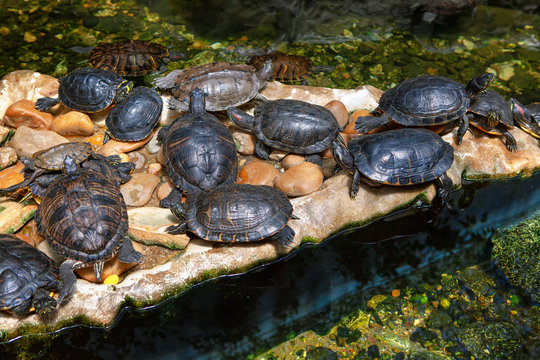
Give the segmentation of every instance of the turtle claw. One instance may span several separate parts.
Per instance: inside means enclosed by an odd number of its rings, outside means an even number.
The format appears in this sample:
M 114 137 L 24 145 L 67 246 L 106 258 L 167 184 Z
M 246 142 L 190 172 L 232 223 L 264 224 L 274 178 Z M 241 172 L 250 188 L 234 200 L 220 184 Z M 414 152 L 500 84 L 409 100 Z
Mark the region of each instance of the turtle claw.
M 122 245 L 119 250 L 118 255 L 118 260 L 119 260 L 124 263 L 140 262 L 143 256 L 142 254 L 134 249 L 133 246 L 131 239 L 129 237 L 125 237 L 123 242 Z
M 165 231 L 166 232 L 172 235 L 174 235 L 185 234 L 187 231 L 187 225 L 184 223 L 183 223 L 176 225 L 172 225 L 166 228 Z
M 295 234 L 294 230 L 288 226 L 286 226 L 283 228 L 277 233 L 273 236 L 274 239 L 279 242 L 282 246 L 287 247 L 291 247 L 294 242 L 294 238 Z

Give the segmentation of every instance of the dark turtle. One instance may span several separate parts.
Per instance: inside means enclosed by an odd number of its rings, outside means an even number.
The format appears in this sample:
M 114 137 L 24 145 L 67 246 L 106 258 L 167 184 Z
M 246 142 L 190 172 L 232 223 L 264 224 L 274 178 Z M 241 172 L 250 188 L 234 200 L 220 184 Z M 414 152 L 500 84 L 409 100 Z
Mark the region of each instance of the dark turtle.
M 518 124 L 520 128 L 532 136 L 536 138 L 540 139 L 540 102 L 532 103 L 525 107 L 515 99 L 511 98 L 510 103 L 514 121 Z
M 57 291 L 63 286 L 58 278 L 58 270 L 53 261 L 44 253 L 14 236 L 6 234 L 0 234 L 0 309 L 20 315 L 24 315 L 34 310 L 39 314 L 45 314 L 56 308 L 57 303 L 50 293 Z
M 168 126 L 163 127 L 158 134 L 158 138 L 162 143 L 162 147 L 165 166 L 170 178 L 179 191 L 174 191 L 160 203 L 164 207 L 168 207 L 168 199 L 178 196 L 178 192 L 185 193 L 197 192 L 201 190 L 211 189 L 223 184 L 236 183 L 238 164 L 236 147 L 232 136 L 228 129 L 214 116 L 206 112 L 204 108 L 204 95 L 200 89 L 196 88 L 191 92 L 190 112 L 184 114 L 176 119 Z
M 513 115 L 508 102 L 498 93 L 492 90 L 487 91 L 476 95 L 472 97 L 468 115 L 470 124 L 486 133 L 499 136 L 501 139 L 506 139 L 506 146 L 508 150 L 512 151 L 517 149 L 517 144 L 513 136 L 508 130 L 514 127 Z
M 153 90 L 146 87 L 137 87 L 128 94 L 126 98 L 117 104 L 108 114 L 106 120 L 107 131 L 104 139 L 104 143 L 108 141 L 109 136 L 116 140 L 125 141 L 139 141 L 149 136 L 159 121 L 162 112 L 163 102 L 160 96 Z
M 155 84 L 159 89 L 170 90 L 174 98 L 169 99 L 169 109 L 187 111 L 189 103 L 189 94 L 197 87 L 203 90 L 206 100 L 206 110 L 211 111 L 225 110 L 230 106 L 239 106 L 259 96 L 258 92 L 265 84 L 272 72 L 272 66 L 270 60 L 258 71 L 252 66 L 245 64 L 221 62 L 208 64 L 181 70 L 175 70 L 165 76 L 156 79 Z
M 276 79 L 280 81 L 287 81 L 302 80 L 308 77 L 314 72 L 330 71 L 334 67 L 324 66 L 313 66 L 311 59 L 301 56 L 288 54 L 277 51 L 273 51 L 268 53 L 260 55 L 253 55 L 248 59 L 247 63 L 253 66 L 259 71 L 267 61 L 271 60 L 273 69 L 271 79 Z
M 41 98 L 36 101 L 35 108 L 41 111 L 44 111 L 60 102 L 69 109 L 75 110 L 87 113 L 91 113 L 103 110 L 114 103 L 121 100 L 133 87 L 133 83 L 124 79 L 119 75 L 111 71 L 85 67 L 76 70 L 59 79 L 60 83 L 57 99 L 47 97 Z
M 360 133 L 365 133 L 387 124 L 392 120 L 402 126 L 429 127 L 440 125 L 452 126 L 456 122 L 460 122 L 459 128 L 457 132 L 457 141 L 459 145 L 470 123 L 466 114 L 470 104 L 470 97 L 485 90 L 493 80 L 493 74 L 487 73 L 471 80 L 466 87 L 455 81 L 442 76 L 421 76 L 405 80 L 396 86 L 384 92 L 380 99 L 378 107 L 372 112 L 373 116 L 359 117 L 355 123 L 355 128 Z
M 129 41 L 122 41 L 105 44 L 100 44 L 91 50 L 88 60 L 91 65 L 97 68 L 112 71 L 123 76 L 140 76 L 152 73 L 160 73 L 167 70 L 167 61 L 172 60 L 178 60 L 186 56 L 180 53 L 169 53 L 169 51 L 165 46 L 147 41 L 139 40 L 131 40 Z
M 42 197 L 47 187 L 54 179 L 60 175 L 64 164 L 64 158 L 69 155 L 75 162 L 83 167 L 95 170 L 105 174 L 118 184 L 126 182 L 130 179 L 130 174 L 134 167 L 133 163 L 120 163 L 120 157 L 115 155 L 107 157 L 94 153 L 90 144 L 85 142 L 69 142 L 53 146 L 47 149 L 36 152 L 31 158 L 25 157 L 21 157 L 21 161 L 25 166 L 22 171 L 24 174 L 24 180 L 7 188 L 0 189 L 0 195 L 7 195 L 23 188 L 28 187 L 31 191 L 30 195 Z
M 432 22 L 439 16 L 443 16 L 456 15 L 466 11 L 470 11 L 474 9 L 476 5 L 477 1 L 475 0 L 426 0 L 424 5 L 420 6 L 423 11 L 423 20 L 427 22 Z
M 73 270 L 82 267 L 93 265 L 96 277 L 100 282 L 104 262 L 118 253 L 118 260 L 126 263 L 139 261 L 142 255 L 133 249 L 131 241 L 126 235 L 128 228 L 128 220 L 126 206 L 121 193 L 116 185 L 99 172 L 83 169 L 79 170 L 71 157 L 66 156 L 64 166 L 65 175 L 59 176 L 50 184 L 41 200 L 41 204 L 35 215 L 37 230 L 44 236 L 55 251 L 67 258 L 60 266 L 60 273 L 63 283 L 63 287 L 60 292 L 58 302 L 60 303 L 66 295 L 70 293 L 76 280 Z
M 171 226 L 166 230 L 170 233 L 177 234 L 191 231 L 204 240 L 230 242 L 246 242 L 257 241 L 269 238 L 277 241 L 284 246 L 289 246 L 293 242 L 295 233 L 287 224 L 293 213 L 293 207 L 284 193 L 270 186 L 242 184 L 232 184 L 212 189 L 190 194 L 185 203 L 175 202 L 171 210 L 181 220 L 179 225 Z
M 426 129 L 420 128 L 403 128 L 359 137 L 352 140 L 348 143 L 348 151 L 339 155 L 336 160 L 341 167 L 353 173 L 353 179 L 350 193 L 351 199 L 356 196 L 361 181 L 375 186 L 383 184 L 396 186 L 413 185 L 437 180 L 439 198 L 445 201 L 453 185 L 451 180 L 446 174 L 453 161 L 453 147 L 436 134 Z
M 339 145 L 338 139 L 340 128 L 332 112 L 324 107 L 297 100 L 280 99 L 272 101 L 267 101 L 256 107 L 252 116 L 234 107 L 228 109 L 229 117 L 234 124 L 247 131 L 255 134 L 258 140 L 255 147 L 256 154 L 263 159 L 268 159 L 271 149 L 279 149 L 298 154 L 310 155 L 305 159 L 320 165 L 322 160 L 319 153 L 332 146 Z

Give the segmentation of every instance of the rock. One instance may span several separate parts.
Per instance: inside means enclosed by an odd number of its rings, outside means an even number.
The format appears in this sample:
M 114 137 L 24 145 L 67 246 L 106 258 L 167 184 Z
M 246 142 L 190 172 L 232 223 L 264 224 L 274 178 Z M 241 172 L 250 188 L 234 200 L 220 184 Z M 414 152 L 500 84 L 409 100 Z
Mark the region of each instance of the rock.
M 282 191 L 289 196 L 303 196 L 311 193 L 319 189 L 323 182 L 324 175 L 322 169 L 317 165 L 310 162 L 305 162 L 287 170 L 278 177 L 275 181 L 275 187 Z
M 279 175 L 279 171 L 270 163 L 265 161 L 259 160 L 253 160 L 246 165 L 240 170 L 238 175 L 241 180 L 245 183 L 256 185 L 264 185 L 273 186 L 275 178 Z
M 0 150 L 0 170 L 4 169 L 13 164 L 17 161 L 18 158 L 15 150 L 11 147 L 1 147 Z
M 97 153 L 104 155 L 104 156 L 117 155 L 121 153 L 125 153 L 133 151 L 142 147 L 152 138 L 152 134 L 143 139 L 139 141 L 133 142 L 120 141 L 114 140 L 110 140 L 105 144 L 98 148 Z
M 103 145 L 104 135 L 105 135 L 104 132 L 101 132 L 97 133 L 92 136 L 85 138 L 84 141 L 89 143 L 94 147 L 99 147 Z
M 0 144 L 4 142 L 9 135 L 11 130 L 9 128 L 2 126 L 0 126 Z
M 117 256 L 116 254 L 113 258 L 105 262 L 102 273 L 101 278 L 102 282 L 98 282 L 94 272 L 93 266 L 86 267 L 82 268 L 76 270 L 77 275 L 83 279 L 95 283 L 100 283 L 105 281 L 109 277 L 114 275 L 118 276 L 137 265 L 137 262 L 129 263 L 124 263 L 118 260 Z
M 28 202 L 21 203 L 5 197 L 0 197 L 0 233 L 7 233 L 12 234 L 25 225 L 29 220 L 33 218 L 35 211 L 39 206 L 32 201 L 28 205 Z
M 145 173 L 134 173 L 128 182 L 120 186 L 120 190 L 123 196 L 127 206 L 143 206 L 150 201 L 154 188 L 161 182 L 158 176 Z
M 159 176 L 163 168 L 164 167 L 160 164 L 156 162 L 154 163 L 149 163 L 146 169 L 146 173 L 154 175 Z
M 161 148 L 161 144 L 157 139 L 159 131 L 159 129 L 156 131 L 155 131 L 149 142 L 145 145 L 145 147 L 148 152 L 148 153 L 153 154 L 157 153 L 160 149 Z
M 178 219 L 173 215 L 169 209 L 154 207 L 144 207 L 128 210 L 129 224 L 130 224 L 129 231 L 130 236 L 136 241 L 148 245 L 158 245 L 173 249 L 184 249 L 187 245 L 189 241 L 189 237 L 185 234 L 175 235 L 169 234 L 164 231 L 169 226 L 178 224 Z
M 137 151 L 133 151 L 135 152 L 131 152 L 127 155 L 129 156 L 129 161 L 131 161 L 135 166 L 134 172 L 138 172 L 143 171 L 146 164 L 147 159 L 144 155 Z
M 161 200 L 167 196 L 168 196 L 171 191 L 175 188 L 174 184 L 172 183 L 170 179 L 168 179 L 167 182 L 163 183 L 157 188 L 156 193 L 158 200 Z
M 90 118 L 87 114 L 76 111 L 70 111 L 66 113 L 59 115 L 55 117 L 52 123 L 51 129 L 61 135 L 75 135 L 88 136 L 94 134 L 94 125 Z
M 254 153 L 255 146 L 257 139 L 255 135 L 243 131 L 235 128 L 232 130 L 232 134 L 239 153 L 243 155 L 253 155 Z
M 18 231 L 16 235 L 19 236 L 26 236 L 25 241 L 35 244 L 32 246 L 36 247 L 42 242 L 46 239 L 38 233 L 37 227 L 35 219 L 33 219 L 29 221 Z
M 163 149 L 161 146 L 160 149 L 157 154 L 156 157 L 156 161 L 160 164 L 164 166 L 165 166 L 165 162 L 163 153 Z
M 110 108 L 106 108 L 106 109 L 96 112 L 88 114 L 91 120 L 96 127 L 101 128 L 106 128 L 106 119 L 111 109 Z
M 324 105 L 324 107 L 330 110 L 336 118 L 338 123 L 341 128 L 345 127 L 348 121 L 348 114 L 347 109 L 343 103 L 341 101 L 337 100 L 333 100 Z
M 355 123 L 358 117 L 368 116 L 370 115 L 370 111 L 363 109 L 355 111 L 351 114 L 350 119 L 347 125 L 343 131 L 347 134 L 357 134 L 357 131 L 354 129 Z
M 295 166 L 299 165 L 305 161 L 305 156 L 296 154 L 290 154 L 286 156 L 281 160 L 281 165 L 284 169 L 288 169 Z
M 0 171 L 0 188 L 6 188 L 13 185 L 17 184 L 23 181 L 24 177 L 21 172 L 25 165 L 21 162 L 17 162 L 14 166 L 11 166 Z
M 273 149 L 269 156 L 269 160 L 278 162 L 282 160 L 283 158 L 289 154 L 289 152 L 283 150 Z
M 8 107 L 3 118 L 1 125 L 4 125 L 16 128 L 23 126 L 27 126 L 34 129 L 49 129 L 53 121 L 54 117 L 49 113 L 40 111 L 34 108 L 34 103 L 29 100 L 19 100 Z
M 59 80 L 51 76 L 42 74 L 29 70 L 18 70 L 5 75 L 0 82 L 0 118 L 3 118 L 7 108 L 12 104 L 20 100 L 26 99 L 34 103 L 38 98 L 51 96 L 54 97 L 58 94 Z
M 16 131 L 9 143 L 10 146 L 14 148 L 19 157 L 25 156 L 30 158 L 35 152 L 46 149 L 59 144 L 69 142 L 69 140 L 53 131 L 47 130 L 35 130 L 25 126 L 21 126 Z

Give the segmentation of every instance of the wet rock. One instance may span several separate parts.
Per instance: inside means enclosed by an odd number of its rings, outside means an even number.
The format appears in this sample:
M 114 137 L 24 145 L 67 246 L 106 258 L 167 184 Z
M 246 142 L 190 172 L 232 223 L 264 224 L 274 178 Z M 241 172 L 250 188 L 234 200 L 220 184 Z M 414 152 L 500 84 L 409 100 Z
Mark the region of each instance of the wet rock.
M 167 263 L 178 256 L 181 250 L 175 249 L 171 249 L 164 246 L 148 245 L 135 241 L 132 241 L 134 249 L 139 252 L 143 255 L 142 259 L 138 265 L 137 270 L 151 270 L 163 264 L 165 268 L 169 267 Z
M 120 186 L 120 190 L 123 196 L 127 206 L 143 206 L 149 202 L 154 189 L 160 182 L 159 176 L 157 176 L 145 173 L 133 173 L 130 181 Z
M 35 130 L 25 126 L 21 126 L 16 131 L 9 143 L 10 146 L 14 148 L 19 157 L 24 156 L 31 157 L 35 152 L 46 149 L 59 144 L 69 142 L 69 140 L 53 131 L 47 130 Z
M 55 117 L 52 123 L 51 129 L 61 135 L 75 135 L 88 136 L 94 134 L 94 125 L 90 118 L 87 114 L 76 111 L 69 111 L 69 112 L 59 115 Z
M 340 127 L 345 127 L 348 121 L 348 114 L 347 109 L 343 103 L 341 101 L 337 100 L 333 100 L 324 105 L 324 107 L 330 110 L 336 118 L 337 121 Z
M 86 267 L 82 268 L 76 270 L 77 275 L 81 278 L 87 281 L 95 283 L 102 283 L 109 277 L 114 275 L 119 276 L 128 270 L 138 265 L 136 262 L 130 263 L 124 263 L 118 260 L 117 256 L 116 254 L 113 258 L 105 262 L 103 270 L 101 277 L 101 282 L 98 281 L 95 275 L 93 266 Z
M 319 189 L 324 179 L 322 168 L 317 165 L 310 162 L 305 162 L 287 170 L 278 177 L 275 181 L 275 187 L 282 191 L 289 196 L 302 196 L 307 195 Z
M 12 234 L 18 230 L 23 226 L 31 219 L 33 218 L 35 211 L 39 206 L 33 202 L 27 202 L 21 203 L 5 197 L 0 197 L 0 233 L 7 233 Z
M 11 147 L 3 147 L 1 148 L 0 149 L 0 170 L 4 169 L 13 164 L 17 161 L 18 158 L 15 150 Z
M 233 128 L 232 133 L 238 152 L 243 155 L 253 155 L 254 153 L 255 146 L 257 139 L 255 135 L 243 131 L 235 128 Z
M 136 241 L 148 245 L 158 245 L 173 249 L 184 249 L 187 245 L 189 241 L 189 237 L 185 234 L 174 235 L 164 232 L 169 226 L 178 224 L 178 219 L 173 215 L 169 209 L 154 207 L 144 207 L 128 210 L 129 224 L 130 224 L 129 231 L 130 236 Z
M 135 167 L 134 171 L 138 172 L 144 170 L 147 160 L 145 156 L 139 152 L 137 151 L 133 151 L 135 152 L 131 152 L 127 155 L 129 156 L 129 161 L 131 161 L 135 166 Z
M 338 354 L 329 348 L 320 346 L 321 347 L 317 347 L 313 348 L 307 350 L 306 353 L 305 359 L 308 360 L 335 360 L 339 359 L 339 358 Z
M 121 153 L 127 153 L 138 149 L 142 147 L 150 140 L 152 136 L 150 134 L 148 137 L 142 140 L 134 142 L 119 141 L 115 140 L 110 140 L 105 144 L 100 147 L 97 151 L 100 154 L 105 155 L 103 156 L 117 155 Z
M 49 113 L 40 111 L 34 108 L 34 103 L 29 100 L 21 100 L 14 103 L 7 108 L 1 124 L 0 125 L 4 125 L 16 128 L 23 126 L 27 126 L 34 129 L 49 129 L 53 121 L 54 117 Z
M 175 187 L 173 183 L 169 180 L 166 181 L 168 182 L 163 183 L 157 188 L 156 193 L 158 200 L 162 200 L 164 198 L 169 195 L 169 194 Z
M 12 185 L 17 184 L 24 180 L 24 176 L 21 172 L 25 165 L 21 162 L 19 162 L 14 165 L 6 168 L 0 171 L 0 188 L 6 188 Z
M 149 163 L 146 169 L 146 173 L 158 176 L 161 172 L 163 168 L 163 167 L 161 164 L 157 163 Z
M 279 170 L 274 167 L 271 163 L 265 161 L 259 160 L 253 160 L 246 165 L 240 170 L 238 175 L 241 180 L 245 183 L 256 185 L 264 185 L 273 186 L 274 180 L 279 174 Z
M 295 166 L 299 165 L 305 161 L 305 156 L 296 154 L 289 154 L 283 158 L 281 162 L 281 166 L 285 169 L 288 169 Z

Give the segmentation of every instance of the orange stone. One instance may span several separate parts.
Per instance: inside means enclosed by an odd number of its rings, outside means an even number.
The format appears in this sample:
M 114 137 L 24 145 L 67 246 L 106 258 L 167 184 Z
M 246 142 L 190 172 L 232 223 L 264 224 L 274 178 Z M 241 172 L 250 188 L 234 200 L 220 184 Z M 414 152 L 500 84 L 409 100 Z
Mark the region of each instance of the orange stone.
M 347 123 L 348 119 L 348 112 L 344 104 L 340 101 L 336 100 L 332 100 L 324 106 L 326 108 L 330 110 L 336 118 L 337 121 L 340 126 L 340 127 L 344 127 Z
M 117 155 L 121 153 L 126 153 L 140 148 L 144 146 L 152 137 L 153 133 L 152 133 L 144 139 L 139 141 L 133 142 L 110 140 L 105 144 L 99 148 L 98 147 L 97 153 L 101 154 L 105 156 Z
M 104 133 L 98 133 L 85 139 L 83 140 L 86 142 L 90 143 L 92 146 L 97 147 L 103 145 L 104 135 Z
M 305 156 L 303 155 L 294 154 L 290 154 L 284 157 L 281 161 L 281 165 L 284 169 L 288 169 L 292 167 L 296 166 L 304 162 L 305 160 Z
M 1 171 L 0 172 L 0 188 L 6 188 L 12 185 L 14 185 L 23 181 L 24 177 L 21 171 L 24 167 L 23 163 L 19 161 L 14 165 L 7 168 Z
M 77 135 L 88 136 L 94 134 L 94 127 L 93 123 L 90 118 L 87 114 L 76 111 L 71 111 L 57 116 L 53 121 L 50 129 L 62 135 Z
M 264 185 L 273 186 L 274 180 L 279 174 L 279 170 L 275 168 L 272 164 L 261 160 L 253 160 L 241 169 L 239 173 L 239 177 L 246 183 L 254 185 Z
M 320 166 L 317 165 L 310 162 L 305 162 L 297 166 L 290 168 L 280 175 L 275 181 L 275 187 L 282 191 L 289 196 L 302 196 L 307 195 L 319 189 L 322 184 L 324 177 L 324 173 Z
M 27 126 L 34 129 L 49 129 L 53 121 L 54 117 L 50 113 L 42 112 L 34 108 L 34 103 L 29 100 L 20 100 L 10 105 L 6 111 L 2 122 L 7 126 L 17 128 L 21 126 Z
M 159 185 L 156 191 L 156 195 L 159 201 L 160 200 L 161 200 L 169 195 L 169 194 L 175 187 L 173 183 L 169 180 L 168 181 Z

